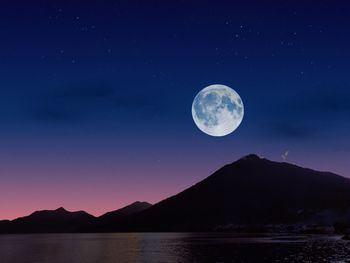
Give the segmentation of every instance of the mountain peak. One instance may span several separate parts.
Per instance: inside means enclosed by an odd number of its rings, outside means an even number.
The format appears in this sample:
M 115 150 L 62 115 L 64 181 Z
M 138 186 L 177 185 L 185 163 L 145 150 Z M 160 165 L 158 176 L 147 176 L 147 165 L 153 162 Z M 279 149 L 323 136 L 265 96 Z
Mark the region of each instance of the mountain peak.
M 259 160 L 264 159 L 256 154 L 250 153 L 252 154 L 249 154 L 241 158 L 241 160 Z
M 136 202 L 121 208 L 120 209 L 109 212 L 106 213 L 99 217 L 102 217 L 100 218 L 107 217 L 118 217 L 121 215 L 126 215 L 135 213 L 146 209 L 152 206 L 150 203 L 146 202 L 136 201 Z
M 134 202 L 127 206 L 149 206 L 153 205 L 149 203 L 144 201 L 136 201 Z
M 129 218 L 151 207 L 152 206 L 151 204 L 146 202 L 137 201 L 133 203 L 117 210 L 109 212 L 104 214 L 99 217 L 99 221 L 95 229 L 95 231 L 105 231 L 110 229 L 114 229 L 120 224 Z
M 54 211 L 59 212 L 68 212 L 65 208 L 61 207 L 58 208 Z

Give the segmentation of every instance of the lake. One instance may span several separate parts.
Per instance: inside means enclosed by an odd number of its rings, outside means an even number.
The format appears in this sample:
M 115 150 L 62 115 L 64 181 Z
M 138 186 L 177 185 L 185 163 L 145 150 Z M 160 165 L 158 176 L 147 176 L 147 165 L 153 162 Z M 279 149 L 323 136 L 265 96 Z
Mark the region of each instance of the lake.
M 223 233 L 99 233 L 95 234 L 43 234 L 21 235 L 0 235 L 0 263 L 109 263 L 150 262 L 162 263 L 171 262 L 189 263 L 198 262 L 210 263 L 221 262 L 330 262 L 338 263 L 350 261 L 350 242 L 341 240 L 340 236 L 290 235 L 267 235 L 253 236 L 245 234 L 240 235 Z

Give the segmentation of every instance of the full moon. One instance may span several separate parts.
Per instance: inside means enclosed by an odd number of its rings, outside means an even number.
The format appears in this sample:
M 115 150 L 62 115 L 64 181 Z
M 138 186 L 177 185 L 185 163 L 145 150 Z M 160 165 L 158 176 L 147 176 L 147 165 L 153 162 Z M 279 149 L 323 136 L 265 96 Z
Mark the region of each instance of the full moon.
M 228 135 L 238 128 L 242 121 L 244 114 L 244 108 L 242 100 L 237 92 L 227 86 L 219 84 L 215 84 L 206 87 L 199 92 L 194 99 L 192 105 L 192 116 L 195 123 L 201 131 L 209 135 L 218 137 Z

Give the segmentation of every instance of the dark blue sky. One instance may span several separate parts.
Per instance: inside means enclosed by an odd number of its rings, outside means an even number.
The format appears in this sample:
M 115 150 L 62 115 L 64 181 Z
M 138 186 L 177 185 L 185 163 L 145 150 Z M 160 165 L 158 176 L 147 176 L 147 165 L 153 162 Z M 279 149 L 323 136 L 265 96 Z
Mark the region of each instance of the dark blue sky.
M 140 198 L 154 202 L 178 191 L 203 178 L 222 165 L 252 151 L 275 160 L 282 160 L 281 155 L 289 150 L 288 161 L 316 169 L 327 170 L 350 176 L 349 156 L 350 150 L 350 88 L 348 78 L 350 55 L 350 5 L 345 1 L 135 1 L 2 1 L 0 12 L 0 84 L 1 89 L 0 104 L 0 172 L 2 199 L 8 200 L 3 217 L 11 217 L 33 209 L 59 205 L 87 210 L 97 214 Z M 216 83 L 228 85 L 239 93 L 245 105 L 245 117 L 237 132 L 222 138 L 214 138 L 201 133 L 192 121 L 191 106 L 194 96 L 205 86 Z M 32 196 L 31 203 L 12 199 L 11 190 L 20 188 L 24 197 Z M 55 190 L 47 204 L 39 202 L 46 193 L 42 186 Z M 13 211 L 9 208 L 24 203 L 24 209 Z M 89 206 L 94 201 L 86 196 L 99 196 L 98 202 Z M 72 202 L 72 198 L 78 194 L 82 201 Z

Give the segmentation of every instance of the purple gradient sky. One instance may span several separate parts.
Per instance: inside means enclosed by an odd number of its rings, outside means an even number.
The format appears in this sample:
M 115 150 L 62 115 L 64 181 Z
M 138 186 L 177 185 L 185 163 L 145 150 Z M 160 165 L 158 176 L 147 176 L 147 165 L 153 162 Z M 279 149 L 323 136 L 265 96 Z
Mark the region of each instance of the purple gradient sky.
M 4 1 L 0 10 L 1 39 L 0 60 L 0 219 L 11 219 L 31 213 L 35 210 L 54 209 L 62 206 L 70 210 L 84 210 L 95 215 L 114 210 L 138 200 L 154 203 L 180 191 L 203 179 L 222 166 L 250 153 L 256 153 L 273 160 L 282 161 L 281 155 L 289 149 L 288 161 L 306 167 L 330 171 L 350 177 L 350 85 L 349 81 L 350 41 L 350 6 L 347 2 L 323 0 L 317 5 L 312 2 L 281 1 L 271 4 L 261 1 L 201 1 L 200 6 L 197 1 L 78 1 L 64 2 L 54 1 Z M 210 84 L 225 84 L 236 90 L 244 101 L 245 115 L 242 124 L 233 134 L 222 138 L 210 137 L 199 131 L 192 120 L 191 111 L 192 100 L 200 90 Z
M 9 142 L 7 152 L 1 151 L 0 171 L 4 184 L 1 184 L 1 206 L 0 217 L 4 219 L 11 219 L 28 214 L 35 210 L 50 209 L 55 209 L 62 206 L 69 210 L 84 210 L 94 215 L 100 215 L 108 211 L 114 210 L 137 200 L 146 201 L 153 203 L 157 202 L 188 187 L 201 180 L 225 164 L 233 161 L 250 152 L 254 152 L 273 160 L 282 161 L 281 154 L 286 147 L 282 145 L 266 142 L 259 145 L 251 145 L 243 137 L 244 123 L 239 131 L 225 139 L 215 138 L 209 141 L 206 135 L 200 133 L 194 125 L 190 123 L 193 127 L 194 138 L 182 139 L 185 143 L 177 145 L 175 137 L 170 136 L 154 145 L 152 140 L 135 139 L 132 143 L 125 143 L 109 140 L 102 144 L 106 137 L 99 140 L 94 136 L 82 140 L 70 141 L 69 145 L 65 143 L 47 138 L 46 143 L 41 137 L 36 144 L 34 138 L 26 145 L 22 142 L 16 147 Z M 347 156 L 327 154 L 324 148 L 315 146 L 311 150 L 304 149 L 303 145 L 295 145 L 288 147 L 290 152 L 288 161 L 304 166 L 320 170 L 330 170 L 347 176 L 348 168 Z M 325 154 L 313 155 L 316 148 Z

